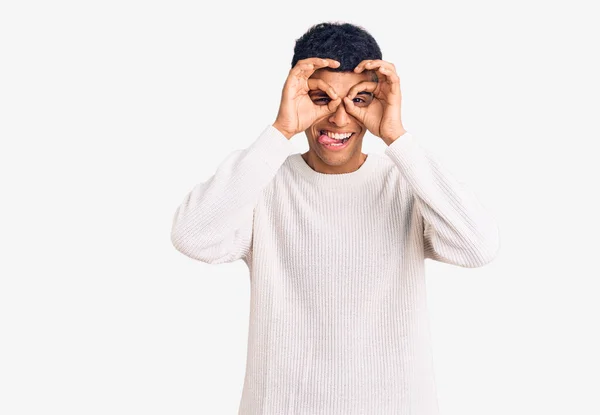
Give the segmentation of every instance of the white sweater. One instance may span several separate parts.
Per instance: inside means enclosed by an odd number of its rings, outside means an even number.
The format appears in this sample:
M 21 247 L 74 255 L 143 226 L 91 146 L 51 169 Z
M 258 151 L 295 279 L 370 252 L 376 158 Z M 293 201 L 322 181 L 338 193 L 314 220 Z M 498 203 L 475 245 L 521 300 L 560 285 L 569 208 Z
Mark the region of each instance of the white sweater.
M 270 124 L 249 147 L 232 152 L 209 179 L 196 185 L 181 203 L 174 216 L 171 239 L 176 249 L 189 257 L 212 265 L 242 259 L 250 269 L 251 299 L 246 371 L 238 415 L 437 415 L 438 407 L 427 310 L 424 259 L 428 258 L 463 267 L 480 267 L 492 261 L 499 249 L 499 232 L 495 221 L 470 191 L 458 181 L 408 132 L 387 147 L 384 154 L 371 153 L 357 171 L 343 174 L 325 174 L 314 171 L 294 149 L 294 145 Z

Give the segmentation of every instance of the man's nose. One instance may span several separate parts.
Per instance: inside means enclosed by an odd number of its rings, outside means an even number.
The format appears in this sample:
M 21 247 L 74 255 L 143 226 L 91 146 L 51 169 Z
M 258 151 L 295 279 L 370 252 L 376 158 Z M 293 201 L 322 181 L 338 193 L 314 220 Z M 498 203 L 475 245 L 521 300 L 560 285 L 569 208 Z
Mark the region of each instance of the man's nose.
M 350 123 L 350 116 L 346 111 L 344 102 L 342 101 L 337 107 L 334 113 L 330 116 L 329 121 L 330 123 L 334 124 L 339 127 L 342 127 Z

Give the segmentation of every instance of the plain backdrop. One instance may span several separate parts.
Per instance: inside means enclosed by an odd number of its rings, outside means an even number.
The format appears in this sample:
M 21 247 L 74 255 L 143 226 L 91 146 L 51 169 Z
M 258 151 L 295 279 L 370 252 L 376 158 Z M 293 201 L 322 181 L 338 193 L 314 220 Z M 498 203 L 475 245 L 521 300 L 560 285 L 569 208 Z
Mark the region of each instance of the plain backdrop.
M 247 147 L 276 116 L 283 84 L 290 68 L 295 40 L 313 25 L 326 20 L 360 24 L 378 40 L 384 59 L 395 64 L 401 80 L 403 124 L 462 181 L 467 184 L 499 221 L 501 252 L 490 265 L 472 269 L 425 261 L 441 415 L 600 414 L 600 372 L 598 239 L 599 113 L 598 24 L 589 2 L 504 1 L 400 2 L 307 1 L 288 3 L 118 0 L 114 1 L 5 1 L 0 7 L 0 163 L 2 186 L 0 229 L 0 412 L 4 415 L 31 414 L 179 414 L 236 415 L 243 385 L 249 312 L 249 275 L 243 261 L 211 266 L 183 256 L 171 245 L 170 232 L 174 211 L 195 184 L 207 180 L 230 151 Z M 362 152 L 384 152 L 384 142 L 367 132 Z M 309 149 L 304 134 L 292 138 L 299 153 Z

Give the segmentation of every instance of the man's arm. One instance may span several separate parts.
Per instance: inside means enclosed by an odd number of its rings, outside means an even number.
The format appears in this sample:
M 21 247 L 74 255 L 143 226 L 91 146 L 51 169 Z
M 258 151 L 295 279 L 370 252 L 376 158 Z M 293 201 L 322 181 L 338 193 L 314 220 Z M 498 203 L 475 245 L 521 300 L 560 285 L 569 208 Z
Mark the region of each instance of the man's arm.
M 248 257 L 252 245 L 254 208 L 264 189 L 290 154 L 294 147 L 289 140 L 296 134 L 305 130 L 318 118 L 334 110 L 341 101 L 329 84 L 319 79 L 309 79 L 316 70 L 326 67 L 337 67 L 341 64 L 336 60 L 316 58 L 300 59 L 289 73 L 283 88 L 278 114 L 274 123 L 268 126 L 249 148 L 233 152 L 221 163 L 216 172 L 210 179 L 195 186 L 177 209 L 173 219 L 171 239 L 177 250 L 190 257 L 206 263 L 217 264 Z M 327 106 L 314 104 L 307 93 L 314 89 L 321 89 L 333 99 Z
M 439 261 L 465 267 L 478 267 L 490 262 L 496 255 L 499 248 L 498 228 L 494 220 L 478 202 L 473 194 L 464 186 L 454 179 L 444 167 L 404 129 L 401 118 L 401 97 L 400 80 L 394 64 L 380 59 L 367 59 L 360 62 L 354 70 L 357 74 L 369 69 L 376 71 L 377 81 L 364 81 L 352 87 L 344 101 L 348 112 L 363 123 L 372 134 L 381 138 L 387 146 L 385 153 L 393 160 L 414 192 L 415 204 L 424 222 L 424 243 L 425 257 Z M 352 99 L 360 91 L 373 92 L 374 100 L 366 107 L 354 106 Z
M 270 124 L 248 148 L 234 151 L 223 160 L 212 177 L 205 181 L 196 185 L 186 196 L 174 214 L 172 225 L 171 240 L 176 249 L 187 256 L 206 263 L 213 264 L 232 262 L 248 255 L 252 241 L 254 208 L 263 190 L 272 179 L 293 148 L 291 142 L 275 127 Z
M 457 181 L 443 165 L 409 133 L 405 133 L 387 146 L 385 152 L 397 166 L 413 191 L 415 199 L 415 205 L 424 221 L 424 242 L 425 258 L 430 258 L 437 261 L 470 268 L 482 266 L 492 261 L 499 251 L 499 231 L 495 220 L 478 201 L 474 194 L 463 184 Z

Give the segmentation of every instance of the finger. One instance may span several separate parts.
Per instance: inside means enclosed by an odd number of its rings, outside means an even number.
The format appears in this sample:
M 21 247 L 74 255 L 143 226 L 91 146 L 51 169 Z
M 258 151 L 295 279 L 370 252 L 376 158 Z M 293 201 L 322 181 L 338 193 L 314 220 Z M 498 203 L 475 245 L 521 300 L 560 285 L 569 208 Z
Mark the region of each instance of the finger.
M 390 91 L 394 94 L 400 94 L 400 80 L 398 76 L 395 71 L 393 71 L 386 67 L 381 66 L 378 69 L 377 73 L 379 77 L 383 74 L 383 79 L 380 79 L 381 82 L 386 82 L 390 87 Z
M 324 92 L 333 100 L 340 99 L 332 86 L 323 80 L 320 79 L 311 78 L 307 80 L 307 84 L 310 90 L 320 90 Z
M 325 61 L 333 66 L 339 66 L 340 62 L 334 59 L 327 58 L 311 57 L 312 58 L 307 58 L 299 60 L 297 63 L 297 65 L 299 64 L 308 63 L 319 64 L 323 64 Z
M 375 95 L 378 86 L 378 82 L 370 81 L 364 81 L 355 85 L 348 91 L 347 96 L 351 101 L 355 96 L 356 96 L 358 92 L 366 91 L 367 92 L 371 92 Z
M 354 69 L 354 72 L 358 73 L 362 72 L 367 64 L 373 61 L 372 59 L 362 60 Z
M 391 93 L 395 95 L 400 93 L 400 80 L 394 68 L 393 64 L 389 64 L 384 61 L 372 61 L 370 65 L 367 65 L 367 69 L 371 66 L 376 68 L 375 74 L 377 74 L 378 81 L 376 83 L 378 88 L 372 89 L 372 85 L 368 87 L 368 91 L 373 93 L 375 97 L 381 98 L 381 84 L 385 83 L 385 84 L 389 85 Z M 352 99 L 355 95 L 366 82 L 362 82 L 351 88 L 347 95 Z
M 367 70 L 371 69 L 374 70 L 382 66 L 395 72 L 395 64 L 382 60 L 377 60 L 365 60 L 360 63 L 354 70 L 355 72 L 359 73 L 366 69 Z
M 326 115 L 327 113 L 335 111 L 342 100 L 335 91 L 333 87 L 322 79 L 318 79 L 310 78 L 308 81 L 309 90 L 320 90 L 324 92 L 329 96 L 330 100 L 326 105 L 315 105 L 320 116 Z
M 360 122 L 364 122 L 364 114 L 366 113 L 365 109 L 355 106 L 353 102 L 350 98 L 346 97 L 343 97 L 343 101 L 345 106 L 346 112 L 347 112 L 352 116 L 359 120 Z
M 389 62 L 381 60 L 373 60 L 366 63 L 364 69 L 371 70 L 375 71 L 379 78 L 383 77 L 382 82 L 385 82 L 391 85 L 395 83 L 399 83 L 399 78 L 396 72 L 395 65 Z
M 337 99 L 333 100 L 332 100 L 326 105 L 321 105 L 317 106 L 318 117 L 321 117 L 326 115 L 330 113 L 334 113 L 342 102 L 342 98 L 338 97 Z
M 291 69 L 291 73 L 293 76 L 302 77 L 307 79 L 317 70 L 326 67 L 332 67 L 334 68 L 339 66 L 340 62 L 332 59 L 312 58 L 306 58 L 308 59 L 299 60 L 295 66 Z
M 384 80 L 389 83 L 398 82 L 399 84 L 399 78 L 395 70 L 391 69 L 388 67 L 384 66 L 380 66 L 377 70 L 378 75 L 380 73 L 384 75 L 386 79 Z

